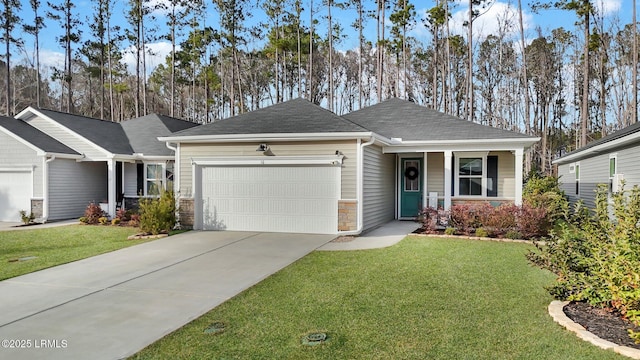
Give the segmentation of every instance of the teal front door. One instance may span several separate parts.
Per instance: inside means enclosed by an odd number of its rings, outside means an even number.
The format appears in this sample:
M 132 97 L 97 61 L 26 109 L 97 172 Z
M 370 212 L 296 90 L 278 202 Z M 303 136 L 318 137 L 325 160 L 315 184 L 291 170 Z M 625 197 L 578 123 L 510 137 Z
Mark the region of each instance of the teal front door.
M 401 178 L 400 205 L 400 217 L 416 217 L 423 206 L 422 201 L 422 181 L 423 177 L 422 170 L 423 166 L 421 158 L 403 158 L 401 165 Z

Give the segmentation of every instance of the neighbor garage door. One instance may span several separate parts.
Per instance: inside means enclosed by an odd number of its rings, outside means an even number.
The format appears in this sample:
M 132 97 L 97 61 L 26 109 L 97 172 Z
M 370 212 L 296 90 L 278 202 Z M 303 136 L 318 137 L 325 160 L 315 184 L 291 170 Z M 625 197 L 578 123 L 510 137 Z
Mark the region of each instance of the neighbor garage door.
M 4 170 L 0 169 L 0 221 L 20 221 L 19 211 L 23 210 L 30 212 L 31 205 L 30 204 L 32 189 L 31 171 L 26 171 Z
M 204 230 L 228 230 L 305 233 L 337 233 L 338 205 L 340 193 L 340 167 L 327 165 L 248 165 L 246 166 L 202 166 L 202 224 Z

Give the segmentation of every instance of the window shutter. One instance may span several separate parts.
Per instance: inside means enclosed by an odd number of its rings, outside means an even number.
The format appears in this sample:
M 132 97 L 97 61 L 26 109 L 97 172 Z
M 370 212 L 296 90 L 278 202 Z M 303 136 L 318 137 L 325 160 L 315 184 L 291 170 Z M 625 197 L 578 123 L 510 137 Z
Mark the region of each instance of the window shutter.
M 487 156 L 487 197 L 498 197 L 498 156 Z
M 145 181 L 144 176 L 144 164 L 138 162 L 137 167 L 137 195 L 143 195 L 144 193 L 144 185 Z

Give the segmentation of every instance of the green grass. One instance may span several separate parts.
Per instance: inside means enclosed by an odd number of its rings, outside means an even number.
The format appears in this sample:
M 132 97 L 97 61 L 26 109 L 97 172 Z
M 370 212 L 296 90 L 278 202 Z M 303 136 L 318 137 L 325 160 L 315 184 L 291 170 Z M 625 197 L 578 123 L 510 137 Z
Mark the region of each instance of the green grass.
M 12 231 L 0 231 L 0 280 L 9 278 L 96 255 L 138 244 L 147 240 L 127 240 L 128 236 L 140 231 L 136 228 L 104 226 L 70 225 L 41 229 Z M 27 261 L 11 261 L 17 259 L 34 256 L 37 258 Z
M 350 252 L 315 252 L 136 354 L 135 359 L 533 359 L 625 359 L 609 351 L 601 350 L 581 340 L 555 323 L 548 314 L 547 307 L 552 299 L 542 287 L 553 282 L 552 274 L 530 266 L 524 256 L 530 247 L 524 244 L 410 237 L 393 247 L 377 250 Z M 326 344 L 313 347 L 300 345 L 302 337 L 310 331 L 326 331 L 330 339 Z M 215 321 L 225 322 L 226 330 L 219 335 L 205 334 L 204 330 Z

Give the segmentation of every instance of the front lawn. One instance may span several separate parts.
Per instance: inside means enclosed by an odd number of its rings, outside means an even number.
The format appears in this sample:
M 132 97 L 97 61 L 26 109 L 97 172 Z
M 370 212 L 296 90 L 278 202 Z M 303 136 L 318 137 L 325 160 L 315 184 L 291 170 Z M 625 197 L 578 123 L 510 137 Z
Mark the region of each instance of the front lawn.
M 561 359 L 625 359 L 611 352 L 601 350 L 581 340 L 555 323 L 547 313 L 547 307 L 552 299 L 543 287 L 553 282 L 553 274 L 528 265 L 525 255 L 531 246 L 523 244 L 415 237 L 409 237 L 391 248 L 356 252 L 315 252 L 136 354 L 135 359 Z M 300 344 L 304 335 L 316 331 L 327 332 L 329 340 L 324 344 L 311 347 Z M 225 331 L 218 335 L 208 334 L 203 331 L 214 322 L 225 323 Z
M 0 231 L 0 280 L 6 279 L 50 267 L 66 263 L 141 243 L 146 240 L 127 240 L 128 236 L 139 232 L 138 228 L 107 226 L 69 225 L 65 226 L 39 229 L 14 231 Z

